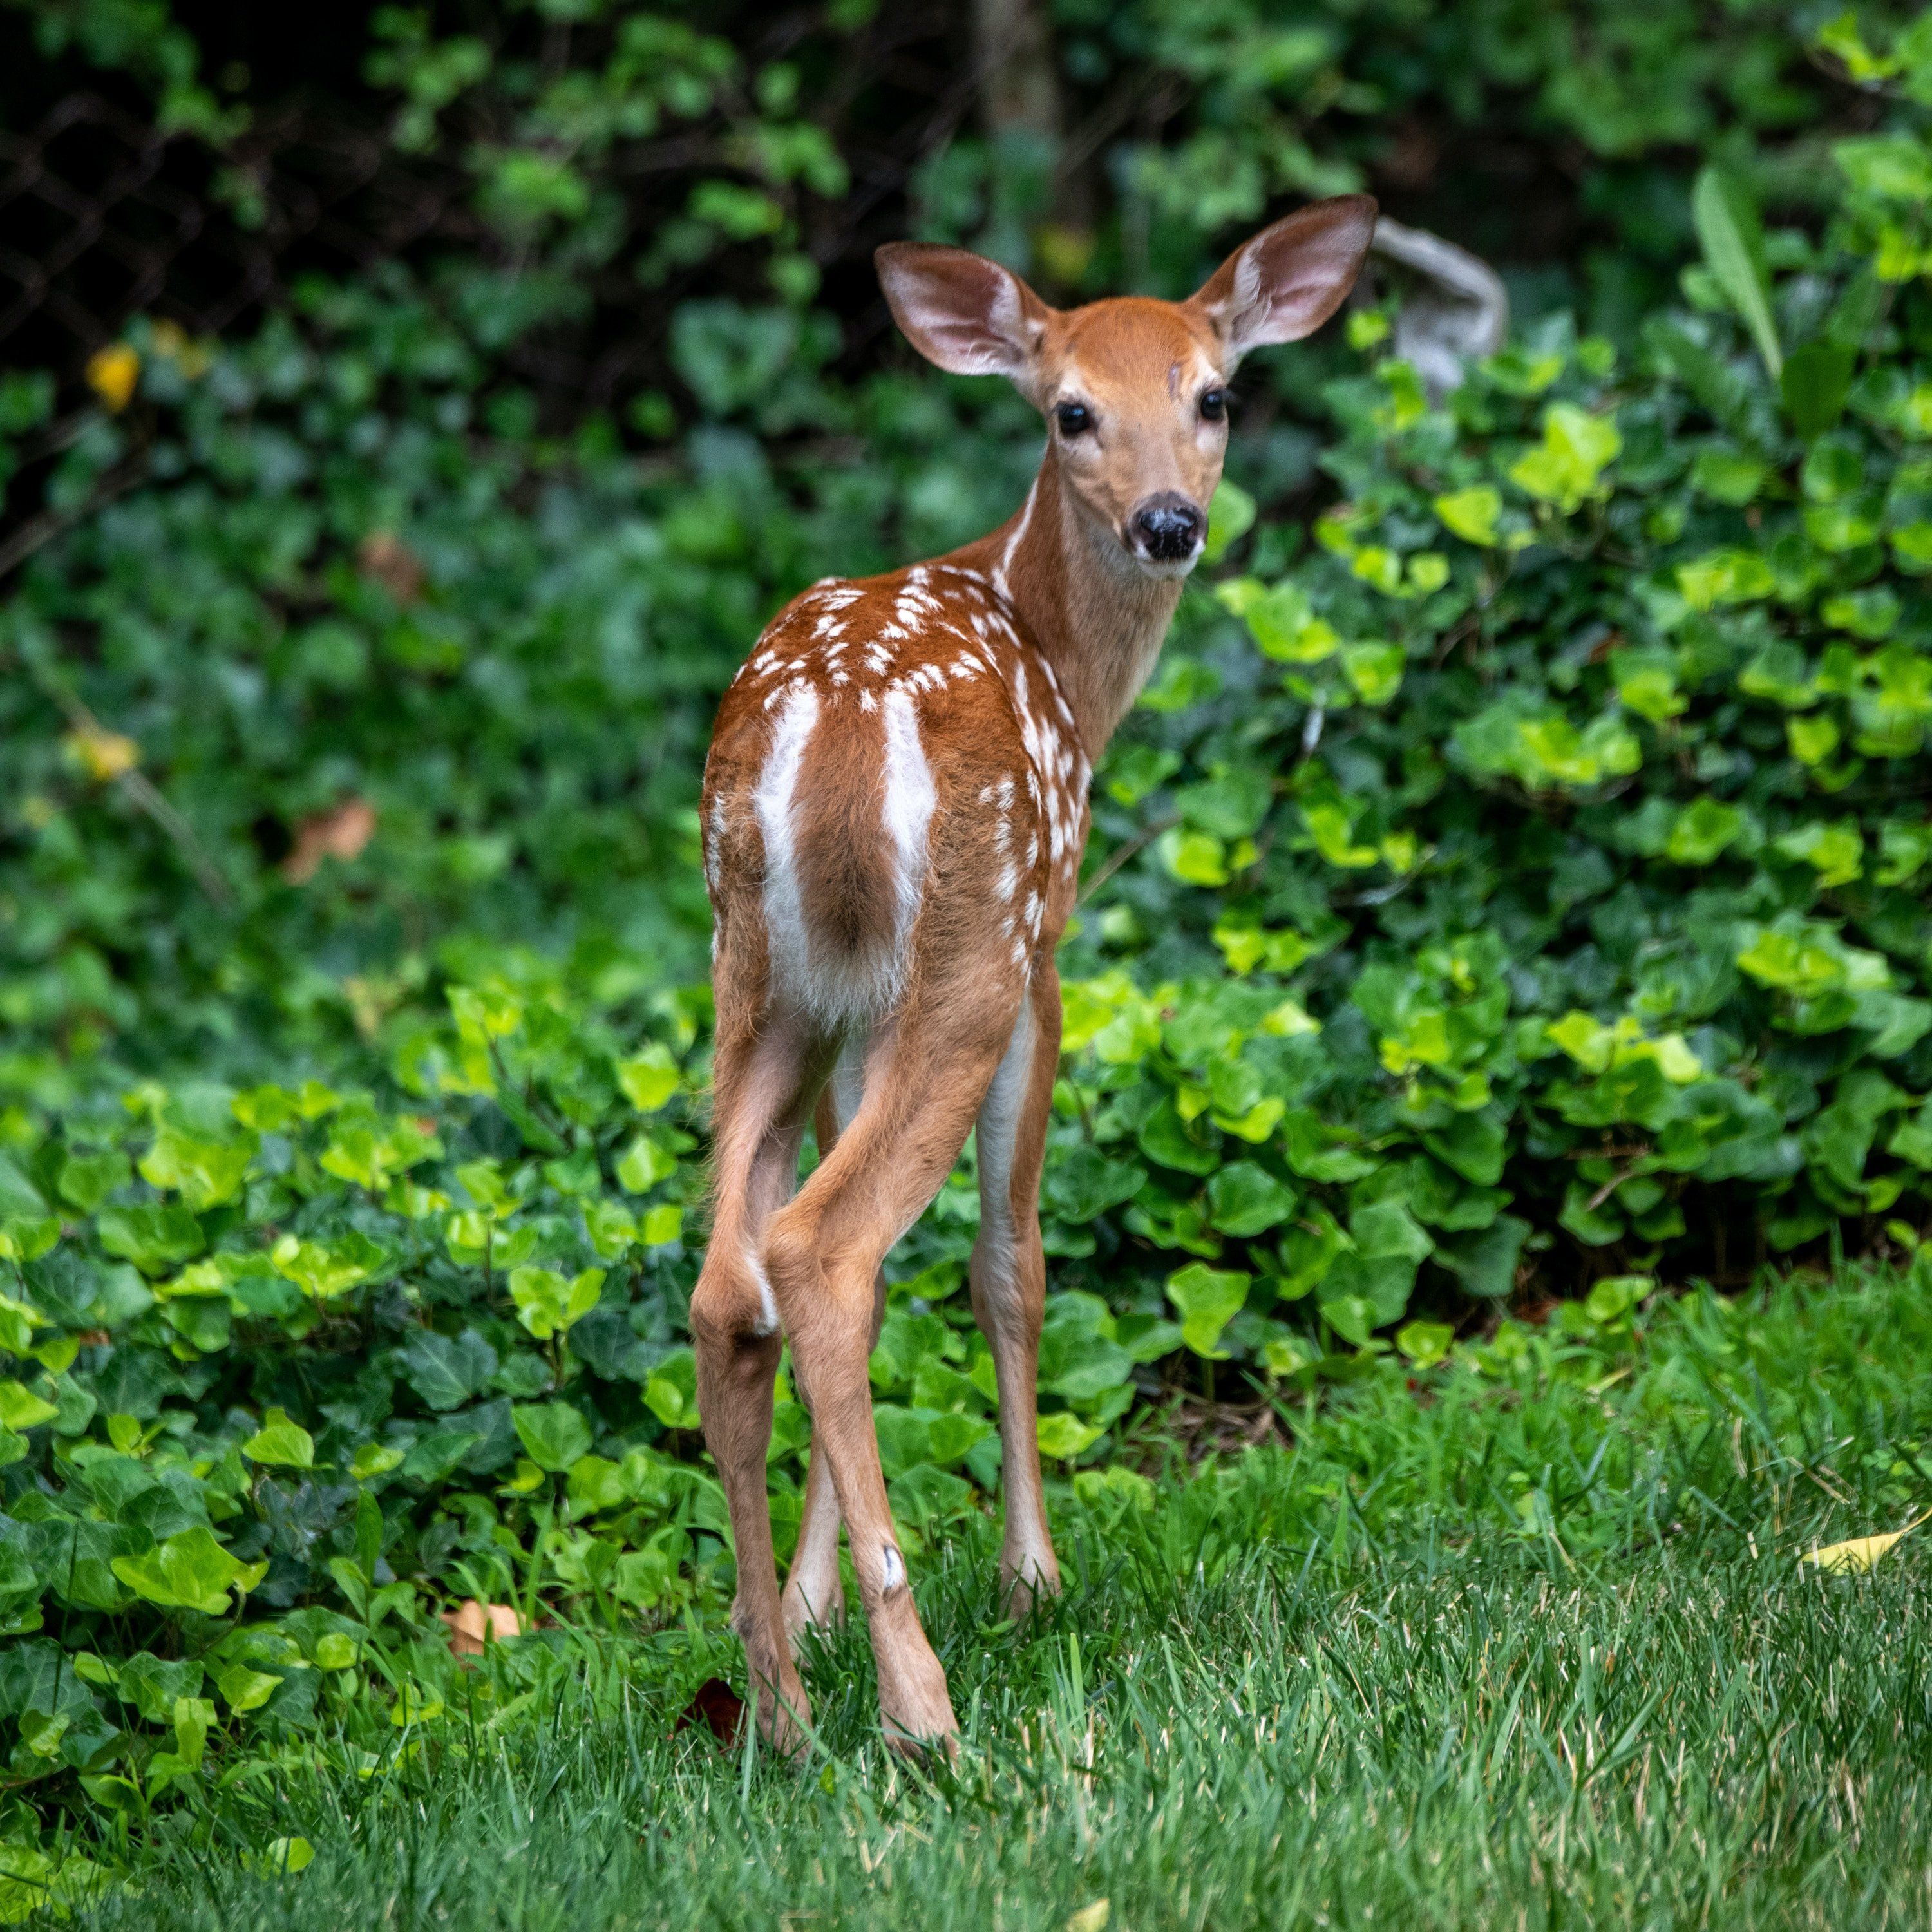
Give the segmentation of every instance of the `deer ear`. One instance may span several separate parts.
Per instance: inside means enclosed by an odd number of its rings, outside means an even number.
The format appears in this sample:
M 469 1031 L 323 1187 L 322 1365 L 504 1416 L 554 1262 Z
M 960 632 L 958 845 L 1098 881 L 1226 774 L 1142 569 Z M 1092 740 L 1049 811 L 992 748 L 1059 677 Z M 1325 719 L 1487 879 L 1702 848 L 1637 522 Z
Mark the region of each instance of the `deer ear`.
M 1373 234 L 1378 208 L 1373 198 L 1356 194 L 1317 202 L 1271 225 L 1232 254 L 1190 302 L 1222 340 L 1231 365 L 1253 347 L 1299 340 L 1313 332 L 1337 310 L 1357 280 Z
M 999 374 L 1028 388 L 1051 311 L 1020 279 L 998 264 L 964 250 L 934 244 L 898 242 L 878 248 L 874 260 L 886 298 L 902 331 L 922 356 L 942 369 L 959 374 Z

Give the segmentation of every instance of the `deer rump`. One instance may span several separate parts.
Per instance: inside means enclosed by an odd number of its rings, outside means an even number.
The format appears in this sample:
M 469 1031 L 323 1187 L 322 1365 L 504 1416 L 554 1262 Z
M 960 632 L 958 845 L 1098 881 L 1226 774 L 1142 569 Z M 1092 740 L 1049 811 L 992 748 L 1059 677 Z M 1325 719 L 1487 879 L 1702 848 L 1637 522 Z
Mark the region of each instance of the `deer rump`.
M 958 962 L 996 946 L 1009 970 L 1030 964 L 1046 886 L 1047 850 L 1029 754 L 1009 699 L 994 676 L 948 683 L 914 675 L 856 687 L 806 674 L 758 697 L 715 740 L 706 821 L 721 947 L 748 914 L 764 930 L 768 1006 L 800 1013 L 830 1034 L 880 1018 L 899 1006 L 920 957 Z

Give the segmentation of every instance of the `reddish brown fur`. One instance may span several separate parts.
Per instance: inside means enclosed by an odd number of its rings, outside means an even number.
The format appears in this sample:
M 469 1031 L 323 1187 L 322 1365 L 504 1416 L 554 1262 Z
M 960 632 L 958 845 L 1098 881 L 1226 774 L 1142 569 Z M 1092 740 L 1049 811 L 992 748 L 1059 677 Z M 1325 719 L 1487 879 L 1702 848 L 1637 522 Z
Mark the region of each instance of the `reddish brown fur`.
M 1006 373 L 1048 414 L 1071 399 L 1089 412 L 1090 434 L 1055 431 L 1028 500 L 1001 530 L 938 561 L 862 581 L 819 584 L 775 617 L 722 704 L 704 788 L 707 875 L 716 914 L 717 1213 L 692 1312 L 702 1413 L 731 1512 L 740 1575 L 736 1608 L 764 1734 L 788 1748 L 808 1716 L 787 1633 L 840 1614 L 836 1503 L 870 1624 L 888 1735 L 905 1744 L 954 1732 L 944 1676 L 920 1627 L 886 1502 L 872 1420 L 866 1361 L 883 1305 L 884 1256 L 943 1183 L 976 1120 L 982 1211 L 970 1284 L 998 1374 L 1006 1514 L 1001 1580 L 1019 1602 L 1058 1587 L 1039 1474 L 1034 1384 L 1046 1285 L 1036 1203 L 1060 1023 L 1054 950 L 1074 905 L 1092 764 L 1150 671 L 1192 557 L 1144 547 L 1137 515 L 1156 500 L 1204 508 L 1219 477 L 1226 427 L 1200 403 L 1248 346 L 1306 333 L 1340 303 L 1366 246 L 1373 206 L 1355 200 L 1307 209 L 1257 237 L 1187 304 L 1126 298 L 1058 315 L 1000 268 L 953 250 L 881 250 L 882 273 L 902 327 L 943 367 Z M 790 1584 L 778 1594 L 764 1476 L 782 1330 L 814 1422 L 806 1516 Z M 800 1140 L 816 1109 L 822 1160 L 794 1197 Z

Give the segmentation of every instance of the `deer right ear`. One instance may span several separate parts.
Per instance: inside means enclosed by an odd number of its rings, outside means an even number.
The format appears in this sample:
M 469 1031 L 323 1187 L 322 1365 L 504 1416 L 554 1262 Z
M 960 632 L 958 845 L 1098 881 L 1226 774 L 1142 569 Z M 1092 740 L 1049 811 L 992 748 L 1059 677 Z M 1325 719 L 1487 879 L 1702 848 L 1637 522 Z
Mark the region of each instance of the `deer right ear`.
M 1314 332 L 1339 308 L 1358 280 L 1375 231 L 1378 207 L 1366 195 L 1348 195 L 1314 202 L 1269 226 L 1233 253 L 1192 299 L 1190 305 L 1204 317 L 1223 344 L 1229 369 L 1253 347 L 1300 340 Z
M 882 287 L 896 322 L 916 350 L 940 368 L 958 374 L 1000 374 L 1028 391 L 1051 311 L 1021 279 L 998 264 L 967 250 L 936 244 L 897 242 L 878 248 L 874 259 Z

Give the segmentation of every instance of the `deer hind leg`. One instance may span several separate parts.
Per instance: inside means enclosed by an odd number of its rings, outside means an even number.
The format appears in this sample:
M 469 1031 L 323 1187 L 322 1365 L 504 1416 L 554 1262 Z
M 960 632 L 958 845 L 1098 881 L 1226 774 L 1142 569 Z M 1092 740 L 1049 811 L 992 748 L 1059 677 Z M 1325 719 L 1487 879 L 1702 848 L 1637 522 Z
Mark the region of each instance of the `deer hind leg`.
M 846 1603 L 838 1558 L 841 1522 L 829 1457 L 825 1452 L 822 1435 L 814 1421 L 800 1536 L 782 1601 L 784 1622 L 796 1653 L 798 1640 L 807 1628 L 835 1627 L 844 1622 Z M 842 1124 L 855 1115 L 862 1092 L 863 1037 L 856 1034 L 848 1039 L 830 1082 L 817 1103 L 815 1129 L 820 1160 L 828 1158 L 836 1144 Z M 886 1284 L 882 1269 L 875 1274 L 868 1351 L 877 1344 L 884 1310 Z
M 934 1196 L 952 1167 L 1006 1042 L 1016 1001 L 980 986 L 946 986 L 914 995 L 870 1056 L 864 1099 L 833 1149 L 790 1204 L 773 1216 L 765 1245 L 765 1264 L 792 1348 L 794 1366 L 814 1417 L 815 1441 L 829 1463 L 870 1629 L 887 1740 L 902 1749 L 957 1732 L 944 1672 L 920 1626 L 888 1505 L 872 1414 L 867 1363 L 876 1276 L 887 1252 Z
M 1045 962 L 1040 965 L 976 1120 L 976 1151 L 981 1206 L 980 1226 L 970 1262 L 970 1284 L 974 1312 L 993 1354 L 998 1390 L 1004 1526 L 999 1570 L 1002 1598 L 1016 1610 L 1060 1589 L 1059 1570 L 1048 1532 L 1038 1450 L 1036 1383 L 1046 1284 L 1037 1205 L 1047 1124 L 1058 1063 L 1061 1008 L 1057 973 Z
M 782 1345 L 776 1304 L 759 1257 L 766 1223 L 796 1186 L 799 1150 L 814 1083 L 808 1043 L 781 1027 L 760 1031 L 728 1007 L 722 1016 L 714 1071 L 716 1205 L 712 1235 L 689 1310 L 696 1360 L 697 1391 L 706 1441 L 719 1471 L 730 1517 L 738 1575 L 731 1622 L 743 1641 L 760 1734 L 781 1750 L 801 1745 L 810 1711 L 784 1636 L 774 1561 L 766 1478 L 776 1374 Z

